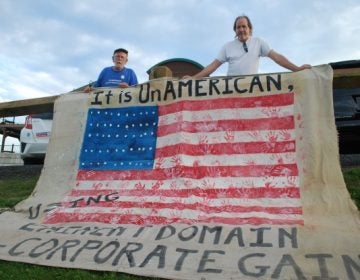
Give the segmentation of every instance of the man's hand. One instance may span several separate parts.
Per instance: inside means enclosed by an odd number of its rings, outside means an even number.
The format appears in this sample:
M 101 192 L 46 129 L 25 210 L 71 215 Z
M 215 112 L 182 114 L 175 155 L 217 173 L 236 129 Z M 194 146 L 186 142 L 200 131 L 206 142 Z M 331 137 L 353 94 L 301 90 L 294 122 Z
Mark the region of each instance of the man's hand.
M 125 88 L 129 87 L 128 83 L 124 82 L 123 82 L 119 84 L 120 89 L 121 88 Z
M 85 93 L 89 93 L 93 90 L 91 86 L 87 86 L 84 90 Z
M 301 66 L 300 65 L 299 70 L 296 71 L 299 71 L 307 69 L 311 69 L 312 67 L 312 66 L 308 64 L 305 64 Z
M 192 79 L 193 77 L 189 75 L 186 75 L 181 78 L 183 79 Z

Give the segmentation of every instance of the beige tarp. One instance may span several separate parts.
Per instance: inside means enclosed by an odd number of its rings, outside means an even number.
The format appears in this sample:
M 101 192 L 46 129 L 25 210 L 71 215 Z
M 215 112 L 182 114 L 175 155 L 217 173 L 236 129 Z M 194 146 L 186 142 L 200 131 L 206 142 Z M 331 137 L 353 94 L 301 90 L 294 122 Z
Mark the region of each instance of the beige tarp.
M 332 71 L 330 66 L 325 65 L 295 73 L 280 73 L 238 77 L 218 77 L 187 81 L 158 79 L 127 89 L 105 89 L 89 95 L 84 93 L 62 95 L 56 102 L 53 129 L 45 164 L 35 190 L 29 198 L 17 205 L 15 212 L 5 212 L 0 215 L 0 259 L 51 266 L 122 272 L 174 279 L 360 279 L 360 231 L 359 214 L 346 189 L 340 168 L 332 100 Z M 131 126 L 155 126 L 155 137 L 147 137 L 147 130 L 132 133 Z M 152 113 L 156 116 L 142 118 L 141 122 L 135 122 L 139 115 Z M 144 169 L 133 166 L 149 165 L 150 169 Z M 129 123 L 122 122 L 133 114 Z M 149 152 L 154 147 L 156 154 Z

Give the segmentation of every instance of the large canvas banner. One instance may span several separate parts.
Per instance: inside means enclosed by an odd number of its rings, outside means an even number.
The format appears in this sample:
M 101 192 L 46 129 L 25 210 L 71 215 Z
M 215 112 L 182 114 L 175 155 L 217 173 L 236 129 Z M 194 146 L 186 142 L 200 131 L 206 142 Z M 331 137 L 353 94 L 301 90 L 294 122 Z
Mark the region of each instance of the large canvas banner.
M 158 79 L 127 89 L 101 88 L 90 94 L 80 93 L 62 95 L 56 102 L 52 135 L 44 167 L 36 188 L 30 197 L 16 206 L 16 211 L 0 214 L 0 259 L 53 266 L 115 271 L 174 279 L 360 279 L 360 225 L 359 214 L 346 189 L 340 168 L 332 100 L 332 68 L 324 65 L 296 73 L 280 73 L 246 76 L 205 78 L 196 80 Z

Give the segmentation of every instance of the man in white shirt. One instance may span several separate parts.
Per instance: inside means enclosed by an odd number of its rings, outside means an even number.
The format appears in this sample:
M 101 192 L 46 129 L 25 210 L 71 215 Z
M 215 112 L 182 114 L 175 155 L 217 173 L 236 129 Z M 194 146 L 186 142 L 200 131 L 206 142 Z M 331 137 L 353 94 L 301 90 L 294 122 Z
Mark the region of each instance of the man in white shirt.
M 236 39 L 225 44 L 220 51 L 215 60 L 198 73 L 191 77 L 193 78 L 197 78 L 209 76 L 212 73 L 225 62 L 228 62 L 228 76 L 254 74 L 258 73 L 259 63 L 260 57 L 269 57 L 277 64 L 291 71 L 299 71 L 305 69 L 310 69 L 312 65 L 306 64 L 299 66 L 295 65 L 284 56 L 271 49 L 269 45 L 262 38 L 252 37 L 252 25 L 250 19 L 245 15 L 235 18 L 233 29 L 236 34 Z

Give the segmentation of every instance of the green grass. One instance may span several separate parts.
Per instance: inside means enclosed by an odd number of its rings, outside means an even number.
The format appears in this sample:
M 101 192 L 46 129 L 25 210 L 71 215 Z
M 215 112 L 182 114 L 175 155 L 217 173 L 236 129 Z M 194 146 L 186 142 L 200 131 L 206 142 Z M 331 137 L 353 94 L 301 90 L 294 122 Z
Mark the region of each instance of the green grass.
M 131 280 L 161 279 L 159 278 L 154 278 L 135 276 L 122 273 L 110 272 L 89 271 L 80 269 L 75 269 L 51 267 L 42 266 L 4 261 L 0 260 L 0 280 L 21 280 L 25 279 L 34 280 L 62 279 L 89 280 L 94 279 L 109 280 L 114 279 Z M 30 195 L 37 182 L 38 176 L 28 178 L 7 180 L 6 181 L 0 180 L 0 208 L 10 208 Z M 355 202 L 359 210 L 360 208 L 360 168 L 348 168 L 343 170 L 343 173 L 347 188 L 352 198 Z
M 343 172 L 344 177 L 347 188 L 352 198 L 355 202 L 357 206 L 358 209 L 360 209 L 360 168 L 351 168 L 349 169 L 344 169 Z
M 11 208 L 20 201 L 28 197 L 31 192 L 35 186 L 39 176 L 33 176 L 33 177 L 22 179 L 0 180 L 0 208 Z
M 0 279 L 9 280 L 21 280 L 25 279 L 34 280 L 48 280 L 50 279 L 55 280 L 59 279 L 64 280 L 64 279 L 79 280 L 89 280 L 93 279 L 100 280 L 98 279 L 107 280 L 119 279 L 124 280 L 134 280 L 157 279 L 155 278 L 147 278 L 124 274 L 125 273 L 108 272 L 90 271 L 78 269 L 74 269 L 51 267 L 42 266 L 20 263 L 4 261 L 0 261 Z

